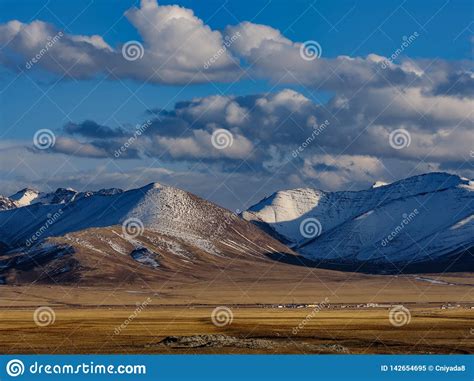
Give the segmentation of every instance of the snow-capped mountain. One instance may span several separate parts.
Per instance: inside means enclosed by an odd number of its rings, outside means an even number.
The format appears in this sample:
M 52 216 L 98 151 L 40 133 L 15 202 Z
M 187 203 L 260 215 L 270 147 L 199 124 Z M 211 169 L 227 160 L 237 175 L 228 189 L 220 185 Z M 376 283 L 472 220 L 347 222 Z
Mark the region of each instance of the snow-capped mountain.
M 8 199 L 14 202 L 14 206 L 19 207 L 27 206 L 35 204 L 63 204 L 82 198 L 98 194 L 99 195 L 111 195 L 123 192 L 122 190 L 117 188 L 103 189 L 95 192 L 91 191 L 79 192 L 71 188 L 59 188 L 53 192 L 41 192 L 35 189 L 25 188 L 8 197 Z
M 48 278 L 88 279 L 92 282 L 105 281 L 114 282 L 133 275 L 128 269 L 136 270 L 139 265 L 141 277 L 157 277 L 156 271 L 174 274 L 178 271 L 186 271 L 188 277 L 195 276 L 199 268 L 209 270 L 218 266 L 226 266 L 232 263 L 253 263 L 257 261 L 272 261 L 272 257 L 279 255 L 295 256 L 294 252 L 250 223 L 229 211 L 182 190 L 154 183 L 141 188 L 127 191 L 106 190 L 64 199 L 47 199 L 48 203 L 33 202 L 31 205 L 0 211 L 0 281 L 9 282 L 20 279 L 44 276 L 46 267 Z M 70 194 L 68 190 L 55 194 Z
M 474 183 L 467 179 L 443 173 L 431 173 L 355 192 L 327 192 L 307 188 L 276 192 L 239 216 L 183 190 L 154 183 L 141 188 L 126 191 L 111 189 L 94 192 L 82 192 L 61 188 L 51 194 L 25 189 L 8 198 L 0 197 L 0 284 L 35 279 L 115 283 L 136 274 L 141 279 L 186 273 L 185 281 L 216 268 L 236 267 L 245 273 L 245 268 L 260 268 L 262 262 L 287 267 L 293 264 L 348 270 L 375 272 L 439 271 L 450 270 L 474 271 L 473 249 L 474 245 Z
M 0 211 L 5 210 L 16 208 L 18 206 L 15 201 L 14 201 L 7 197 L 0 195 Z
M 474 245 L 474 181 L 444 173 L 431 173 L 405 179 L 391 184 L 380 183 L 368 190 L 345 192 L 328 192 L 308 188 L 279 191 L 243 212 L 243 218 L 256 224 L 307 258 L 323 265 L 344 265 L 351 269 L 358 269 L 362 266 L 371 270 L 378 269 L 382 271 L 389 269 L 397 271 L 424 267 L 435 268 L 438 263 L 447 268 L 451 265 L 461 269 L 463 265 L 472 269 L 472 249 Z M 462 254 L 464 263 L 458 261 Z

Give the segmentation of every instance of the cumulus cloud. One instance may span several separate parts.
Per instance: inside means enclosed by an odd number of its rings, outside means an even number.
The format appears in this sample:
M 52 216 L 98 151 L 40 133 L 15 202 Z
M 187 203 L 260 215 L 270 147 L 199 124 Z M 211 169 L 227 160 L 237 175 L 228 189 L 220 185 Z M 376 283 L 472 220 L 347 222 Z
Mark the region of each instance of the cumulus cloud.
M 369 183 L 375 179 L 385 178 L 386 170 L 381 160 L 370 156 L 356 155 L 341 155 L 335 156 L 327 155 L 310 155 L 305 159 L 302 171 L 306 177 L 316 180 L 325 184 L 332 189 L 341 189 L 349 184 L 360 184 Z
M 105 42 L 102 37 L 95 35 L 87 36 L 66 34 L 51 24 L 37 20 L 30 23 L 24 23 L 14 20 L 0 25 L 0 62 L 7 66 L 24 70 L 36 66 L 59 75 L 76 78 L 89 78 L 104 74 L 113 78 L 126 78 L 161 83 L 172 83 L 205 82 L 215 80 L 225 80 L 238 71 L 238 66 L 227 50 L 214 57 L 225 45 L 222 34 L 218 31 L 214 31 L 195 15 L 192 10 L 176 6 L 159 6 L 155 0 L 142 0 L 140 8 L 131 8 L 124 14 L 142 36 L 143 57 L 136 60 L 125 59 L 121 47 L 114 48 Z M 213 57 L 212 65 L 204 69 L 205 63 Z
M 251 66 L 256 75 L 272 79 L 282 83 L 294 83 L 325 90 L 351 91 L 365 86 L 374 87 L 382 87 L 388 84 L 408 84 L 421 81 L 419 76 L 402 65 L 391 64 L 383 69 L 381 63 L 388 59 L 371 53 L 366 57 L 358 57 L 340 56 L 333 58 L 320 57 L 313 60 L 303 59 L 301 49 L 304 48 L 303 43 L 293 42 L 281 35 L 280 31 L 268 26 L 255 24 L 248 22 L 244 22 L 234 26 L 229 26 L 226 31 L 229 35 L 237 33 L 245 37 L 233 44 L 230 49 L 235 55 L 243 57 Z
M 82 141 L 65 136 L 56 137 L 55 145 L 50 148 L 51 152 L 59 153 L 77 157 L 92 158 L 113 158 L 116 152 L 125 141 L 109 139 L 86 141 Z M 139 150 L 135 147 L 131 147 L 125 151 L 119 156 L 123 159 L 136 159 L 140 158 Z M 43 151 L 39 151 L 39 153 L 44 153 Z
M 301 55 L 302 42 L 291 41 L 275 28 L 245 21 L 237 25 L 230 25 L 222 30 L 214 30 L 206 24 L 189 9 L 175 5 L 159 5 L 156 0 L 141 0 L 140 7 L 133 7 L 125 12 L 126 18 L 137 30 L 141 37 L 136 58 L 131 60 L 122 54 L 122 48 L 128 44 L 126 40 L 119 46 L 113 47 L 98 35 L 77 35 L 64 33 L 53 25 L 37 20 L 27 23 L 14 20 L 0 25 L 0 63 L 12 68 L 40 68 L 58 75 L 80 79 L 106 75 L 111 79 L 129 78 L 152 83 L 183 84 L 221 81 L 230 82 L 248 75 L 282 83 L 303 85 L 317 89 L 349 93 L 364 88 L 382 88 L 392 86 L 423 87 L 437 95 L 442 94 L 472 97 L 472 75 L 468 62 L 449 62 L 443 61 L 426 63 L 421 60 L 402 60 L 397 64 L 385 57 L 375 54 L 364 57 L 339 56 L 330 58 L 323 56 L 313 60 L 304 60 Z
M 471 115 L 474 104 L 471 99 L 434 95 L 413 87 L 402 91 L 375 88 L 362 91 L 359 96 L 350 98 L 345 95 L 336 95 L 325 104 L 319 104 L 293 90 L 287 89 L 276 92 L 241 96 L 215 95 L 179 102 L 170 110 L 162 110 L 147 122 L 146 127 L 138 136 L 135 129 L 115 128 L 100 125 L 91 121 L 67 124 L 58 137 L 53 151 L 71 156 L 118 159 L 154 158 L 166 163 L 190 163 L 202 162 L 217 168 L 225 168 L 230 172 L 256 171 L 260 173 L 288 176 L 298 170 L 299 179 L 313 179 L 323 175 L 326 185 L 333 187 L 349 182 L 350 178 L 362 182 L 378 176 L 388 161 L 426 162 L 436 166 L 467 167 L 463 163 L 470 161 L 474 134 Z M 231 135 L 231 142 L 222 150 L 213 143 L 213 134 L 222 129 Z M 406 146 L 396 150 L 390 135 L 401 128 L 409 137 Z
M 165 158 L 167 154 L 174 159 L 217 159 L 221 158 L 234 159 L 251 159 L 253 147 L 252 142 L 244 136 L 236 134 L 232 134 L 232 142 L 226 149 L 218 149 L 212 143 L 212 134 L 203 130 L 194 130 L 191 137 L 179 138 L 157 136 L 154 140 L 158 145 L 159 151 L 148 151 L 148 153 L 154 156 L 166 153 Z
M 53 25 L 37 20 L 30 23 L 24 23 L 14 20 L 0 25 L 0 44 L 2 48 L 0 52 L 0 62 L 10 67 L 23 69 L 34 67 L 40 67 L 45 70 L 59 75 L 79 78 L 89 78 L 99 73 L 106 64 L 111 55 L 115 54 L 110 46 L 99 36 L 95 35 L 91 36 L 69 35 L 62 32 Z
M 434 87 L 433 92 L 436 95 L 444 95 L 455 96 L 463 98 L 474 98 L 474 73 L 471 71 L 462 71 L 460 72 L 449 73 L 446 79 L 441 81 Z

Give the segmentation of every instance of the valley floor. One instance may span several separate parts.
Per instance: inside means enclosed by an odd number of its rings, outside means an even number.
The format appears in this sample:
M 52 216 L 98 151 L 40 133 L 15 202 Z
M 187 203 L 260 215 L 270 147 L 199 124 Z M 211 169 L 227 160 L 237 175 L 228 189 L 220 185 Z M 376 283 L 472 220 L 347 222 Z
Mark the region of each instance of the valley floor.
M 474 353 L 474 338 L 472 312 L 466 309 L 444 310 L 434 307 L 410 307 L 411 321 L 407 326 L 393 327 L 388 318 L 388 309 L 333 310 L 321 311 L 313 318 L 307 318 L 312 309 L 270 309 L 230 306 L 234 316 L 232 323 L 221 328 L 214 326 L 210 318 L 213 307 L 154 306 L 145 309 L 134 318 L 130 319 L 134 306 L 107 308 L 55 308 L 56 318 L 55 323 L 45 327 L 36 326 L 28 309 L 13 309 L 2 312 L 0 322 L 0 343 L 3 353 L 117 353 L 128 354 L 161 353 L 298 353 Z M 307 322 L 302 329 L 295 329 L 303 321 Z M 118 328 L 128 320 L 125 328 Z
M 474 353 L 474 310 L 472 274 L 458 274 L 449 276 L 437 276 L 434 283 L 431 276 L 375 277 L 355 275 L 351 282 L 344 282 L 339 279 L 318 283 L 315 278 L 309 278 L 298 284 L 285 282 L 261 283 L 257 286 L 230 280 L 183 286 L 173 284 L 154 286 L 149 284 L 138 287 L 82 287 L 34 285 L 30 286 L 0 286 L 0 344 L 3 353 L 214 353 L 407 353 Z M 397 305 L 403 305 L 409 312 L 409 317 L 404 316 L 406 325 L 396 326 L 389 318 L 390 310 Z M 37 324 L 34 317 L 35 309 L 51 307 L 53 316 L 47 316 Z M 223 326 L 214 325 L 212 317 L 214 308 L 226 306 L 222 317 Z

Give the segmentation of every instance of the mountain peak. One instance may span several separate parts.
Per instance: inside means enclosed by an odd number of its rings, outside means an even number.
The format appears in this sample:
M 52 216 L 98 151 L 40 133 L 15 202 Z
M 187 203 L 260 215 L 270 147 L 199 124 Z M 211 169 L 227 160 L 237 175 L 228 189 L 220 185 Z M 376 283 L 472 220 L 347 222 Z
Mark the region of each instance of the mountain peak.
M 69 192 L 73 192 L 77 193 L 78 192 L 74 189 L 69 187 L 63 188 L 64 187 L 59 187 L 59 189 L 58 187 L 54 193 Z
M 40 193 L 38 190 L 31 188 L 25 188 L 10 196 L 9 199 L 15 201 L 18 206 L 23 206 L 31 204 L 33 201 L 39 197 Z
M 25 187 L 17 192 L 13 195 L 8 198 L 12 198 L 16 195 L 20 196 L 29 193 L 34 193 L 39 194 L 40 192 L 40 191 L 34 188 Z
M 156 189 L 161 189 L 166 187 L 168 187 L 160 183 L 156 182 L 152 182 L 140 188 L 141 189 L 145 190 Z

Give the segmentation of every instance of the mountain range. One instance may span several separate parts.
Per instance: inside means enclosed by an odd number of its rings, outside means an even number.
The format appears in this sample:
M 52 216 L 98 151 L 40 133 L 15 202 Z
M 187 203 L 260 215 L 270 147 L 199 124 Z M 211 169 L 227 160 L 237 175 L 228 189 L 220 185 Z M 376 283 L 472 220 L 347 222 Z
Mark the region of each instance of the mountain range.
M 33 280 L 61 282 L 112 283 L 126 279 L 182 276 L 184 282 L 205 276 L 209 272 L 231 268 L 244 272 L 248 268 L 284 263 L 289 270 L 295 265 L 374 273 L 474 271 L 474 181 L 445 173 L 431 173 L 405 179 L 391 184 L 378 182 L 370 189 L 358 191 L 330 192 L 308 188 L 278 191 L 238 215 L 183 190 L 155 183 L 127 191 L 116 188 L 82 192 L 63 187 L 49 194 L 26 188 L 8 197 L 0 196 L 0 283 L 27 282 Z
M 474 181 L 445 173 L 431 173 L 405 179 L 391 184 L 377 183 L 370 189 L 359 191 L 329 192 L 308 188 L 303 188 L 277 192 L 248 209 L 243 215 L 245 219 L 253 222 L 306 258 L 313 261 L 320 267 L 381 272 L 472 270 L 474 238 Z

